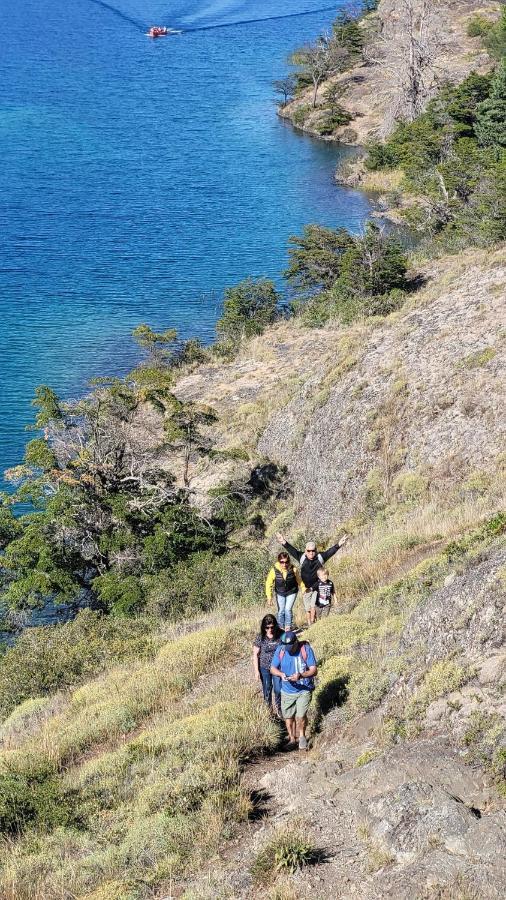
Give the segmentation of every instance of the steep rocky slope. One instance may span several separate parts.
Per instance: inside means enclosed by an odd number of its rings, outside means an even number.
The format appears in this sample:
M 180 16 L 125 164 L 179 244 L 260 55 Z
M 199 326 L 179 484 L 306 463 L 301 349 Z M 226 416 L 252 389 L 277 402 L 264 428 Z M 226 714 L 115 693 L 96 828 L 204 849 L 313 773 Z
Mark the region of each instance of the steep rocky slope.
M 244 357 L 224 366 L 206 366 L 181 381 L 177 391 L 185 398 L 198 398 L 221 410 L 220 438 L 224 446 L 242 444 L 249 446 L 253 461 L 265 457 L 287 467 L 294 493 L 293 518 L 325 534 L 335 525 L 355 515 L 365 502 L 380 505 L 395 497 L 443 493 L 460 485 L 477 492 L 503 461 L 505 426 L 503 413 L 506 258 L 503 248 L 490 253 L 471 251 L 433 263 L 422 273 L 427 282 L 402 311 L 385 318 L 343 329 L 306 330 L 293 323 L 283 323 L 252 343 Z M 195 490 L 225 476 L 247 471 L 247 464 L 204 464 L 194 483 Z
M 369 34 L 366 61 L 347 72 L 323 83 L 319 91 L 319 104 L 322 104 L 326 87 L 333 83 L 339 84 L 343 91 L 340 104 L 352 117 L 351 124 L 339 127 L 327 139 L 362 145 L 369 140 L 384 137 L 393 127 L 397 96 L 396 75 L 396 56 L 399 46 L 400 24 L 403 20 L 403 5 L 401 0 L 381 0 L 377 11 L 362 22 L 365 33 Z M 436 88 L 437 81 L 449 80 L 458 83 L 472 71 L 487 71 L 490 67 L 490 59 L 482 47 L 481 38 L 467 36 L 468 21 L 476 14 L 492 18 L 497 16 L 501 4 L 491 0 L 444 0 L 435 6 L 433 14 L 434 23 L 432 29 L 434 33 L 433 52 L 434 59 L 433 74 L 428 85 L 429 93 Z M 321 113 L 319 109 L 311 110 L 312 90 L 307 90 L 278 112 L 281 116 L 297 123 L 297 127 L 319 136 L 317 126 Z M 296 113 L 307 107 L 306 118 Z

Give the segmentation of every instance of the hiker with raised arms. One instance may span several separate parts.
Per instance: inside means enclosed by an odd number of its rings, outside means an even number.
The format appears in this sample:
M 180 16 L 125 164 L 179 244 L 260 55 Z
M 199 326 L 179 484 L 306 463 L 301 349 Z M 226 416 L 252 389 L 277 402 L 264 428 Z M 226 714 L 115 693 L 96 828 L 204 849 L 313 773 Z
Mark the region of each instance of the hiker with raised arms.
M 270 670 L 273 677 L 281 677 L 281 710 L 287 728 L 289 744 L 298 742 L 299 750 L 307 750 L 308 742 L 306 737 L 307 713 L 314 688 L 314 678 L 317 673 L 317 666 L 314 652 L 308 642 L 299 640 L 295 632 L 289 631 L 282 633 L 280 643 L 273 656 Z
M 303 600 L 309 626 L 316 621 L 316 606 L 318 594 L 318 570 L 322 568 L 325 562 L 333 556 L 347 541 L 348 535 L 344 534 L 335 545 L 322 552 L 318 552 L 316 544 L 311 541 L 307 541 L 304 553 L 291 545 L 282 534 L 278 533 L 277 538 L 290 554 L 300 565 L 300 573 L 304 587 Z
M 288 552 L 284 551 L 278 555 L 276 564 L 270 569 L 266 580 L 265 589 L 268 602 L 272 604 L 272 595 L 274 594 L 277 607 L 277 618 L 280 628 L 284 630 L 290 630 L 292 625 L 292 611 L 301 583 L 301 577 L 297 568 L 290 561 Z

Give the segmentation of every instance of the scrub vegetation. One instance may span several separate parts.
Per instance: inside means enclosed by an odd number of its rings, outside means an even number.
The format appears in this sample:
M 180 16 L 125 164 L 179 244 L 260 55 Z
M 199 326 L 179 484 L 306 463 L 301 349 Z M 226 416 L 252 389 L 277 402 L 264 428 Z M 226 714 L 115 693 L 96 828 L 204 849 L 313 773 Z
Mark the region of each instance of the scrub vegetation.
M 311 533 L 325 546 L 342 529 L 352 538 L 330 565 L 339 608 L 304 632 L 319 658 L 311 726 L 318 753 L 334 729 L 376 715 L 348 764 L 358 782 L 363 767 L 379 765 L 383 753 L 415 739 L 432 722 L 455 722 L 453 745 L 504 791 L 504 729 L 496 710 L 496 633 L 504 588 L 505 468 L 496 406 L 485 407 L 484 393 L 496 403 L 503 336 L 463 318 L 487 263 L 492 274 L 483 296 L 492 301 L 501 290 L 497 245 L 504 237 L 504 21 L 468 23 L 495 59 L 492 69 L 431 94 L 416 115 L 405 115 L 385 141 L 369 145 L 366 165 L 375 178 L 399 192 L 398 207 L 425 238 L 414 255 L 396 235 L 370 223 L 360 236 L 311 224 L 290 240 L 286 298 L 269 279 L 248 279 L 227 290 L 213 348 L 141 325 L 133 332 L 145 358 L 125 379 L 100 379 L 80 402 L 64 402 L 46 385 L 36 390 L 34 436 L 22 464 L 8 473 L 14 490 L 0 502 L 1 588 L 14 632 L 20 616 L 50 597 L 81 610 L 66 624 L 23 630 L 0 657 L 0 895 L 8 900 L 144 900 L 182 890 L 195 873 L 213 867 L 219 848 L 256 817 L 255 801 L 243 777 L 247 765 L 278 750 L 283 734 L 250 682 L 247 659 L 262 615 L 263 584 L 279 527 L 296 543 Z M 295 53 L 296 73 L 275 88 L 283 99 L 312 96 L 293 115 L 317 115 L 322 136 L 347 120 L 335 76 L 367 56 L 366 26 L 343 12 L 328 35 Z M 300 870 L 324 859 L 309 829 L 296 821 L 272 830 L 247 863 L 251 886 L 288 898 Z M 364 831 L 369 876 L 395 864 L 395 853 Z M 458 261 L 448 256 L 439 270 L 433 257 L 476 245 Z M 444 301 L 447 293 L 456 312 L 458 342 Z M 432 353 L 434 379 L 423 382 L 423 367 Z M 457 436 L 466 445 L 466 464 L 455 450 Z M 440 318 L 450 333 L 447 351 Z

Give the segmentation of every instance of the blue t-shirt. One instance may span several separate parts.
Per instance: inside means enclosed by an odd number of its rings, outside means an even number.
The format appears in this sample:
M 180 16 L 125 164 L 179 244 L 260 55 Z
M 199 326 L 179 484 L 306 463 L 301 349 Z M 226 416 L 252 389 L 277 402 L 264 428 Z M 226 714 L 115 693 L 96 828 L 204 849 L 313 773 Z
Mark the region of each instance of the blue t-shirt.
M 289 677 L 297 672 L 302 673 L 306 671 L 311 667 L 316 665 L 316 659 L 313 651 L 309 643 L 304 643 L 306 659 L 302 656 L 301 647 L 298 653 L 294 655 L 290 654 L 288 647 L 281 645 L 277 648 L 272 659 L 271 665 L 279 670 Z M 308 678 L 300 679 L 296 682 L 284 681 L 281 682 L 281 688 L 282 692 L 291 693 L 298 693 L 302 691 L 310 691 L 314 689 L 314 678 Z M 279 655 L 283 652 L 281 660 Z

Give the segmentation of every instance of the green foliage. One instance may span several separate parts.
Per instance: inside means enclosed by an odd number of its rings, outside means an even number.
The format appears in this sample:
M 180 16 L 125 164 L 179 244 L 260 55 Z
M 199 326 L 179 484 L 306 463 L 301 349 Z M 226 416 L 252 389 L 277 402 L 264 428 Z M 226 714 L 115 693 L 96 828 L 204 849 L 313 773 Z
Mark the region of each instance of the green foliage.
M 152 655 L 156 645 L 149 622 L 145 620 L 128 620 L 111 618 L 90 610 L 82 610 L 73 621 L 60 625 L 31 628 L 24 630 L 13 647 L 8 648 L 0 658 L 0 715 L 4 716 L 27 698 L 40 697 L 79 683 L 115 662 Z
M 28 825 L 35 825 L 48 829 L 75 823 L 75 815 L 70 796 L 65 795 L 58 780 L 50 766 L 40 766 L 29 775 L 14 773 L 0 774 L 0 832 L 7 835 L 15 835 L 25 830 Z
M 503 61 L 493 76 L 473 73 L 457 87 L 446 86 L 428 106 L 425 113 L 412 122 L 399 124 L 385 144 L 373 144 L 369 148 L 365 166 L 371 170 L 400 167 L 405 174 L 404 188 L 419 198 L 419 202 L 407 209 L 404 215 L 410 226 L 423 232 L 425 240 L 438 241 L 447 250 L 469 244 L 486 245 L 503 239 L 506 235 L 506 154 L 504 150 L 506 138 L 506 69 Z
M 267 883 L 281 873 L 293 873 L 307 865 L 314 863 L 318 858 L 318 854 L 314 847 L 308 840 L 304 833 L 302 826 L 291 825 L 280 829 L 268 840 L 253 862 L 250 870 L 255 882 L 260 883 Z
M 291 237 L 290 266 L 285 275 L 294 287 L 298 301 L 304 323 L 311 326 L 320 326 L 330 319 L 337 319 L 345 323 L 353 321 L 357 316 L 386 315 L 402 304 L 404 297 L 403 291 L 407 286 L 407 256 L 396 236 L 384 234 L 374 223 L 368 223 L 362 236 L 353 236 L 343 230 L 335 231 L 317 226 L 306 226 L 303 238 Z
M 11 503 L 11 499 L 6 495 L 0 495 L 0 550 L 3 550 L 14 538 L 18 537 L 22 530 L 19 520 L 13 514 Z
M 475 131 L 480 145 L 487 147 L 499 147 L 506 148 L 506 59 L 503 59 L 497 69 L 492 83 L 489 97 L 479 104 L 477 111 Z
M 133 338 L 138 344 L 141 349 L 147 352 L 153 357 L 160 361 L 169 359 L 174 349 L 177 338 L 177 331 L 174 329 L 169 329 L 164 332 L 157 333 L 148 324 L 141 324 L 134 329 L 132 333 Z
M 319 134 L 323 136 L 332 135 L 338 127 L 349 124 L 352 119 L 352 115 L 342 107 L 336 104 L 332 109 L 325 113 L 323 117 L 317 122 L 316 128 Z
M 345 48 L 352 54 L 356 55 L 360 53 L 364 44 L 364 35 L 362 30 L 359 26 L 356 18 L 348 12 L 344 11 L 339 13 L 333 24 L 333 33 L 339 45 Z
M 289 265 L 285 275 L 296 295 L 300 297 L 306 297 L 331 287 L 340 274 L 341 268 L 341 258 L 345 251 L 353 245 L 354 238 L 343 228 L 336 231 L 322 226 L 310 224 L 304 227 L 303 237 L 293 236 L 289 238 Z
M 237 351 L 238 346 L 242 340 L 262 333 L 267 325 L 271 324 L 275 320 L 280 297 L 272 281 L 264 278 L 256 280 L 246 279 L 235 286 L 225 291 L 222 317 L 218 320 L 216 328 L 219 341 L 225 348 L 229 352 Z
M 47 425 L 61 420 L 63 416 L 61 404 L 55 392 L 49 387 L 45 385 L 40 385 L 35 390 L 35 396 L 32 405 L 37 409 L 37 413 L 34 428 L 38 429 L 43 428 Z
M 486 37 L 492 26 L 490 21 L 482 16 L 476 15 L 469 20 L 466 31 L 469 37 Z
M 497 23 L 490 28 L 484 36 L 484 44 L 490 55 L 497 60 L 502 60 L 506 55 L 506 8 L 503 6 L 500 17 Z
M 299 127 L 303 127 L 308 119 L 310 115 L 311 111 L 311 106 L 304 104 L 297 107 L 292 116 L 292 121 L 295 126 Z
M 158 616 L 174 619 L 191 616 L 218 606 L 231 609 L 254 604 L 262 594 L 269 558 L 265 552 L 260 550 L 230 551 L 222 556 L 217 556 L 208 551 L 193 554 L 187 562 L 176 563 L 172 568 L 159 572 L 156 576 L 145 580 L 148 609 Z

